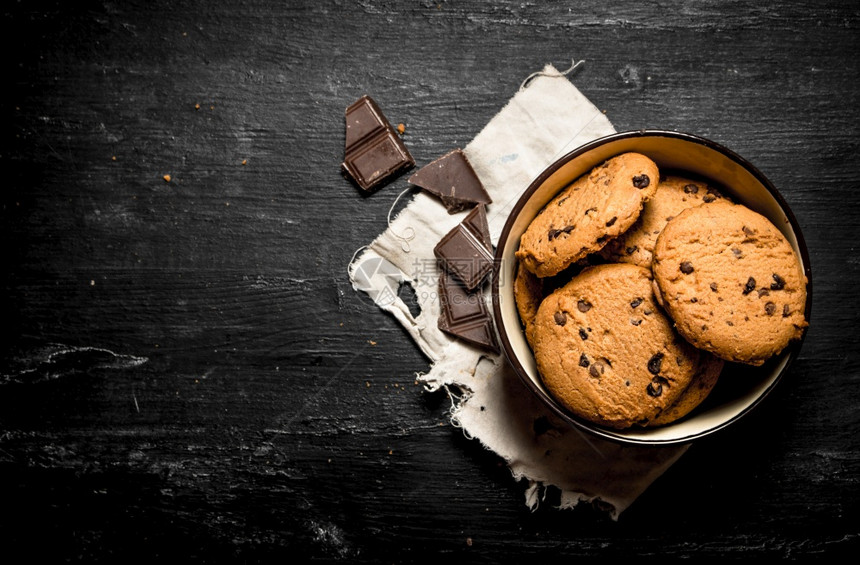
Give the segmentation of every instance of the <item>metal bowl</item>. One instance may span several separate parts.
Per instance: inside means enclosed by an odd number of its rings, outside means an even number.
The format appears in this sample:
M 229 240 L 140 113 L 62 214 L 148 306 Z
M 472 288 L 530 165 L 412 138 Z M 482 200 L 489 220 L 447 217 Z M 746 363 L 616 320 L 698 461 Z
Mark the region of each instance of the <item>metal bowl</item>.
M 577 148 L 548 166 L 528 187 L 513 208 L 502 230 L 497 247 L 492 285 L 493 310 L 502 348 L 509 362 L 529 390 L 553 412 L 573 426 L 608 439 L 631 444 L 662 445 L 688 442 L 725 428 L 752 410 L 774 389 L 800 350 L 802 339 L 791 343 L 787 348 L 760 367 L 726 363 L 718 384 L 705 401 L 685 418 L 661 427 L 618 430 L 600 426 L 577 417 L 568 411 L 551 396 L 541 381 L 532 352 L 525 339 L 514 299 L 513 285 L 517 260 L 515 256 L 521 236 L 537 213 L 558 193 L 574 180 L 611 157 L 627 152 L 638 152 L 650 157 L 662 170 L 681 171 L 710 182 L 738 202 L 765 216 L 785 235 L 800 259 L 808 281 L 805 313 L 808 321 L 811 313 L 812 281 L 809 256 L 799 225 L 786 202 L 771 182 L 745 159 L 718 143 L 690 134 L 657 130 L 641 130 L 614 134 L 595 140 Z

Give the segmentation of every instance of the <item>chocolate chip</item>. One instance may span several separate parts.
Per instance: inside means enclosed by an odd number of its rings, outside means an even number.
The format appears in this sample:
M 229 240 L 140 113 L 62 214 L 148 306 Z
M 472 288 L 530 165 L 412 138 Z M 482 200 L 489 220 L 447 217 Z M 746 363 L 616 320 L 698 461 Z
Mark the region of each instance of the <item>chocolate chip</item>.
M 583 341 L 588 339 L 588 335 L 585 329 L 581 328 L 579 328 L 579 335 Z
M 579 364 L 579 366 L 583 367 L 587 367 L 591 364 L 588 358 L 585 353 L 582 353 L 580 357 Z
M 776 305 L 772 302 L 768 301 L 765 305 L 765 311 L 768 316 L 772 316 L 775 312 L 776 308 Z
M 643 312 L 643 314 L 647 316 L 652 314 L 652 310 L 649 309 L 645 309 Z
M 587 216 L 590 212 L 596 212 L 599 210 L 595 207 L 592 207 L 588 209 L 583 214 Z
M 560 229 L 550 229 L 548 233 L 548 240 L 551 241 L 556 238 L 557 238 L 562 234 L 569 234 L 575 227 L 574 225 L 570 225 Z
M 739 249 L 735 247 L 731 248 L 731 250 L 734 255 L 737 259 L 740 259 L 742 256 L 742 251 Z
M 718 290 L 718 286 L 716 282 L 711 282 L 709 286 L 710 286 L 710 288 L 713 292 L 717 292 Z
M 744 226 L 743 225 L 742 230 L 747 236 L 751 236 L 754 235 L 755 232 L 750 228 L 746 226 Z
M 668 381 L 661 377 L 654 377 L 648 385 L 646 390 L 648 394 L 653 397 L 658 397 L 662 395 L 663 388 L 664 384 L 668 386 Z
M 783 318 L 788 317 L 790 316 L 791 312 L 788 304 L 785 304 L 782 311 L 782 316 Z
M 598 244 L 602 244 L 603 243 L 609 239 L 609 236 L 607 235 L 601 235 L 603 236 L 599 236 L 596 241 Z
M 726 324 L 731 327 L 735 326 L 734 325 L 732 321 L 728 320 L 727 322 L 726 320 Z
M 703 197 L 703 201 L 706 203 L 710 203 L 716 200 L 716 196 L 715 196 L 711 194 L 707 194 Z
M 768 290 L 764 288 L 761 288 L 757 291 L 759 299 L 760 297 L 766 296 L 770 294 L 769 290 Z
M 689 261 L 685 261 L 680 263 L 679 267 L 681 272 L 685 274 L 689 274 L 693 272 L 694 270 L 693 266 Z
M 661 369 L 664 356 L 664 353 L 661 352 L 654 354 L 647 364 L 648 371 L 655 375 L 659 373 Z
M 617 217 L 615 216 L 614 215 L 611 219 L 606 222 L 606 227 L 610 227 L 611 226 L 617 221 Z
M 644 320 L 640 319 L 635 319 L 631 318 L 630 320 L 631 324 L 635 326 L 639 326 L 642 322 Z
M 640 297 L 636 297 L 638 298 L 635 298 L 631 301 L 630 306 L 635 309 L 636 308 L 642 303 L 644 299 Z
M 561 207 L 562 203 L 569 199 L 569 196 L 565 196 L 557 201 L 557 205 Z
M 684 192 L 687 194 L 694 194 L 698 193 L 699 189 L 698 185 L 692 184 L 688 184 L 684 186 Z
M 697 297 L 692 297 L 690 300 L 691 303 L 697 303 L 698 301 Z
M 559 312 L 555 312 L 554 317 L 555 323 L 560 326 L 564 326 L 566 324 L 567 318 L 566 314 L 562 311 L 557 311 Z
M 579 311 L 584 313 L 589 311 L 592 307 L 590 303 L 585 300 L 579 300 L 577 304 L 577 307 Z
M 604 364 L 600 361 L 596 361 L 592 363 L 589 369 L 589 374 L 593 377 L 598 378 L 605 373 L 605 368 Z
M 633 184 L 636 188 L 641 189 L 648 187 L 650 183 L 650 180 L 647 174 L 638 175 L 633 177 L 632 180 Z
M 625 250 L 628 256 L 632 254 L 638 250 L 638 246 L 634 245 L 635 246 L 627 247 Z
M 755 290 L 756 286 L 756 282 L 754 278 L 753 277 L 749 277 L 744 287 L 743 294 L 746 295 Z
M 666 219 L 667 222 L 669 222 L 675 217 L 673 216 L 667 216 Z
M 771 290 L 780 290 L 784 289 L 786 282 L 779 274 L 773 273 L 772 276 L 775 282 L 770 285 Z

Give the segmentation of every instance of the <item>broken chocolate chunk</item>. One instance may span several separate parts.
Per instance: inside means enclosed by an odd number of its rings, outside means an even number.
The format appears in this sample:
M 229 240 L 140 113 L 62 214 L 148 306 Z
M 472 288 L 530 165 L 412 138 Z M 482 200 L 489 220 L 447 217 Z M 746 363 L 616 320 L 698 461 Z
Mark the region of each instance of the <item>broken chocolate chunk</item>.
M 480 289 L 470 293 L 458 280 L 448 273 L 443 272 L 440 276 L 439 283 L 439 291 L 441 310 L 437 325 L 440 330 L 454 336 L 458 337 L 471 344 L 498 354 L 499 350 L 495 335 L 495 327 L 493 323 L 491 314 L 487 308 Z
M 445 235 L 434 248 L 434 253 L 444 269 L 459 278 L 470 292 L 478 287 L 487 275 L 492 271 L 493 261 L 492 248 L 484 205 L 478 205 L 463 221 Z
M 681 272 L 685 274 L 689 274 L 693 272 L 694 270 L 693 266 L 689 261 L 685 261 L 680 263 L 679 268 Z
M 630 304 L 631 308 L 636 308 L 640 305 L 641 305 L 644 300 L 642 297 L 637 297 L 632 300 Z
M 772 276 L 775 282 L 770 285 L 770 290 L 780 290 L 784 289 L 786 282 L 779 274 L 773 273 Z
M 583 328 L 579 328 L 579 335 L 580 337 L 583 341 L 588 339 L 588 335 L 585 329 Z
M 716 282 L 711 282 L 709 286 L 710 288 L 713 292 L 717 292 L 718 290 L 718 286 Z
M 373 99 L 365 95 L 347 108 L 345 113 L 346 125 L 345 156 L 341 169 L 363 190 L 369 192 L 392 180 L 397 174 L 414 166 L 414 160 L 403 142 Z
M 577 303 L 577 308 L 579 311 L 584 313 L 589 311 L 592 307 L 592 306 L 588 301 L 580 299 Z
M 662 362 L 665 354 L 661 352 L 657 353 L 651 357 L 647 364 L 648 371 L 655 375 L 660 373 L 662 366 Z
M 754 278 L 753 277 L 749 277 L 744 287 L 743 294 L 746 295 L 755 290 L 756 286 L 756 282 Z
M 554 319 L 555 323 L 559 326 L 563 326 L 566 324 L 567 318 L 566 314 L 562 311 L 559 311 L 554 313 Z
M 650 182 L 650 178 L 645 174 L 640 174 L 642 175 L 637 175 L 632 178 L 632 182 L 634 186 L 639 189 L 643 189 L 649 186 Z
M 758 289 L 757 293 L 759 298 L 764 297 L 762 296 L 767 296 L 770 294 L 769 290 L 762 287 L 763 288 Z
M 454 213 L 462 211 L 477 204 L 491 204 L 492 200 L 462 150 L 456 149 L 424 166 L 409 178 L 408 182 L 420 187 L 441 199 L 449 213 Z
M 615 224 L 615 223 L 617 220 L 617 216 L 613 216 L 610 220 L 607 221 L 605 225 L 606 227 L 610 227 Z
M 579 364 L 582 367 L 587 367 L 591 364 L 588 358 L 585 353 L 582 353 L 580 357 Z

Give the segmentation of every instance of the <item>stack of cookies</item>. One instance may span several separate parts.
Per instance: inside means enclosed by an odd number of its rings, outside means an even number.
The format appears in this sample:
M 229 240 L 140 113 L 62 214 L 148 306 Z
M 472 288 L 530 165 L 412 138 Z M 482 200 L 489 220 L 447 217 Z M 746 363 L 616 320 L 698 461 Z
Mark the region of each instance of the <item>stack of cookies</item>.
M 541 210 L 520 238 L 514 294 L 519 315 L 544 385 L 558 402 L 581 419 L 616 429 L 665 425 L 687 416 L 710 394 L 727 362 L 760 365 L 800 337 L 805 329 L 806 278 L 793 248 L 778 229 L 764 216 L 733 202 L 706 183 L 683 175 L 661 175 L 657 165 L 644 154 L 626 153 L 608 160 L 567 186 Z

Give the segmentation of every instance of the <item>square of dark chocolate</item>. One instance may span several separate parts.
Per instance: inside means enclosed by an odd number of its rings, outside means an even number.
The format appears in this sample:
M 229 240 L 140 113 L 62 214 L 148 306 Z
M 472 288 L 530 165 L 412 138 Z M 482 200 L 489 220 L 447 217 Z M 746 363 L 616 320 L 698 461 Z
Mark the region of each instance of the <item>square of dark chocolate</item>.
M 373 99 L 365 95 L 347 108 L 345 116 L 346 123 L 345 154 L 342 169 L 361 189 L 368 192 L 381 186 L 393 178 L 399 173 L 414 166 L 414 160 L 405 145 Z
M 344 162 L 344 167 L 362 188 L 371 189 L 388 177 L 409 166 L 410 158 L 404 151 L 402 145 L 393 133 L 385 132 L 381 135 L 375 136 L 366 143 L 362 144 L 355 152 L 347 156 Z
M 474 290 L 492 269 L 493 257 L 482 242 L 478 240 L 472 232 L 461 224 L 443 237 L 434 249 L 434 253 L 443 265 L 444 269 L 458 277 L 468 290 Z

